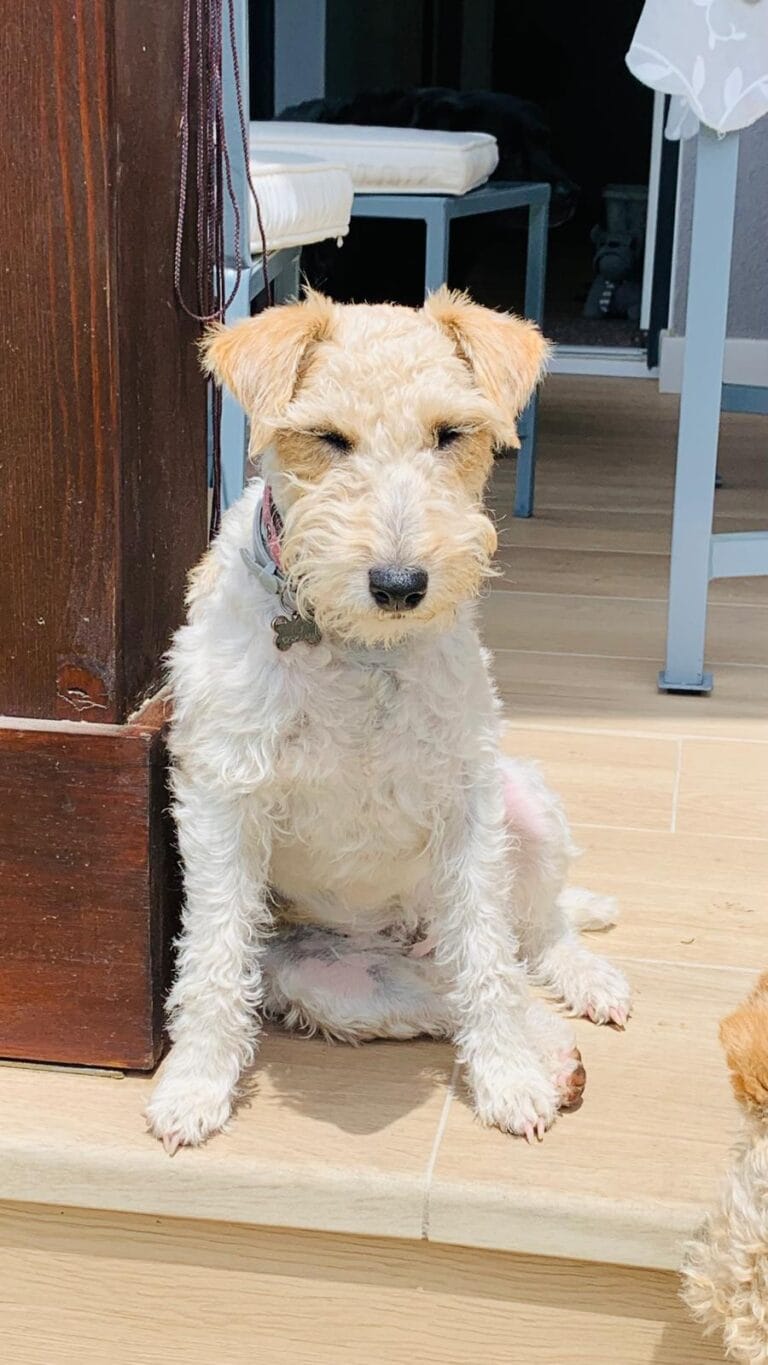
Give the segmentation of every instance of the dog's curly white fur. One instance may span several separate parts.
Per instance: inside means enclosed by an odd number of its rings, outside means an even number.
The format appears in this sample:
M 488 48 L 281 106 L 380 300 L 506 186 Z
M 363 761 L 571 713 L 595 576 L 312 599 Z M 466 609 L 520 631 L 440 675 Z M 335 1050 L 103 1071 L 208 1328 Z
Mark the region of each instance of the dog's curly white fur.
M 147 1110 L 149 1126 L 170 1150 L 199 1143 L 227 1122 L 242 1072 L 253 1060 L 261 1013 L 343 1039 L 451 1035 L 457 1042 L 480 1118 L 509 1132 L 541 1135 L 585 1080 L 569 1023 L 529 998 L 525 966 L 572 1011 L 623 1024 L 630 1008 L 624 976 L 578 944 L 562 897 L 570 843 L 562 809 L 532 767 L 502 759 L 499 711 L 471 605 L 488 573 L 497 537 L 481 501 L 497 443 L 516 444 L 515 421 L 543 371 L 547 347 L 535 326 L 442 291 L 417 311 L 391 306 L 339 306 L 314 294 L 208 337 L 207 366 L 243 402 L 282 525 L 281 552 L 288 583 L 301 612 L 313 616 L 324 638 L 277 651 L 271 626 L 278 606 L 242 560 L 262 486 L 255 481 L 225 517 L 220 535 L 191 578 L 188 619 L 171 648 L 173 792 L 185 881 L 185 913 L 169 1016 L 173 1046 Z M 368 573 L 379 566 L 418 567 L 428 576 L 426 594 L 410 609 L 386 610 L 372 594 Z M 608 911 L 582 894 L 576 909 L 606 921 Z

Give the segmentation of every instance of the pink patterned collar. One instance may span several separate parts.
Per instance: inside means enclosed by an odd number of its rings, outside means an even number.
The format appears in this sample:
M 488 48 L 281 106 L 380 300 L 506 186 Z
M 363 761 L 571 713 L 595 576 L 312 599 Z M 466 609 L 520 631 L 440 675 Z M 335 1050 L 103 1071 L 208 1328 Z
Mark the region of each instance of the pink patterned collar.
M 270 556 L 278 571 L 282 574 L 282 563 L 280 537 L 283 527 L 282 519 L 274 503 L 270 485 L 265 482 L 260 510 L 262 538 Z
M 284 574 L 282 566 L 281 535 L 283 528 L 282 518 L 274 503 L 269 484 L 265 482 L 255 508 L 252 527 L 252 544 L 250 548 L 242 547 L 240 554 L 247 568 L 266 590 L 277 598 L 285 613 L 274 616 L 272 623 L 276 648 L 283 653 L 296 643 L 315 645 L 320 642 L 321 634 L 314 620 L 300 615 Z

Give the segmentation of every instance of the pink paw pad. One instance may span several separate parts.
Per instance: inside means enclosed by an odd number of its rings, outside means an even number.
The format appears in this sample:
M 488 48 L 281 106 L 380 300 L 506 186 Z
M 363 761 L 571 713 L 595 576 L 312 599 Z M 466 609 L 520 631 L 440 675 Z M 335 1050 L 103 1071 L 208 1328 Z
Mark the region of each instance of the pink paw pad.
M 561 1109 L 574 1109 L 581 1103 L 586 1083 L 586 1072 L 578 1049 L 563 1055 L 563 1070 L 558 1077 L 556 1083 L 561 1094 Z M 570 1066 L 575 1060 L 576 1066 Z

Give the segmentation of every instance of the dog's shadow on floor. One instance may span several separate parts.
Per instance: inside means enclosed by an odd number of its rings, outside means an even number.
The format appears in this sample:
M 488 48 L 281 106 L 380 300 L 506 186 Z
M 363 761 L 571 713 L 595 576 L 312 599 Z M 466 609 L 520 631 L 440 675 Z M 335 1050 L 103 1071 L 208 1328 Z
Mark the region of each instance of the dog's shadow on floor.
M 291 1034 L 271 1025 L 262 1043 L 257 1062 L 247 1079 L 242 1105 L 257 1110 L 266 1102 L 271 1107 L 284 1107 L 350 1134 L 365 1135 L 383 1131 L 410 1113 L 423 1107 L 436 1091 L 444 1096 L 450 1084 L 455 1054 L 450 1044 L 421 1039 L 398 1042 L 374 1041 L 357 1047 Z

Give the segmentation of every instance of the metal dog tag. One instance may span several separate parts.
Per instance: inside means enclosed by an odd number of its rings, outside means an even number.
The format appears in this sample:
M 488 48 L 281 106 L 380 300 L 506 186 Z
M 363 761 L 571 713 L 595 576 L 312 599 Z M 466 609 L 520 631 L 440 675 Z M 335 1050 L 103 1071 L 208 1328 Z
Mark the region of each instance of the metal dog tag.
M 294 611 L 290 618 L 282 615 L 273 619 L 272 628 L 275 634 L 275 642 L 277 649 L 284 652 L 291 648 L 294 643 L 303 642 L 314 646 L 321 642 L 321 633 L 314 620 L 307 620 Z

